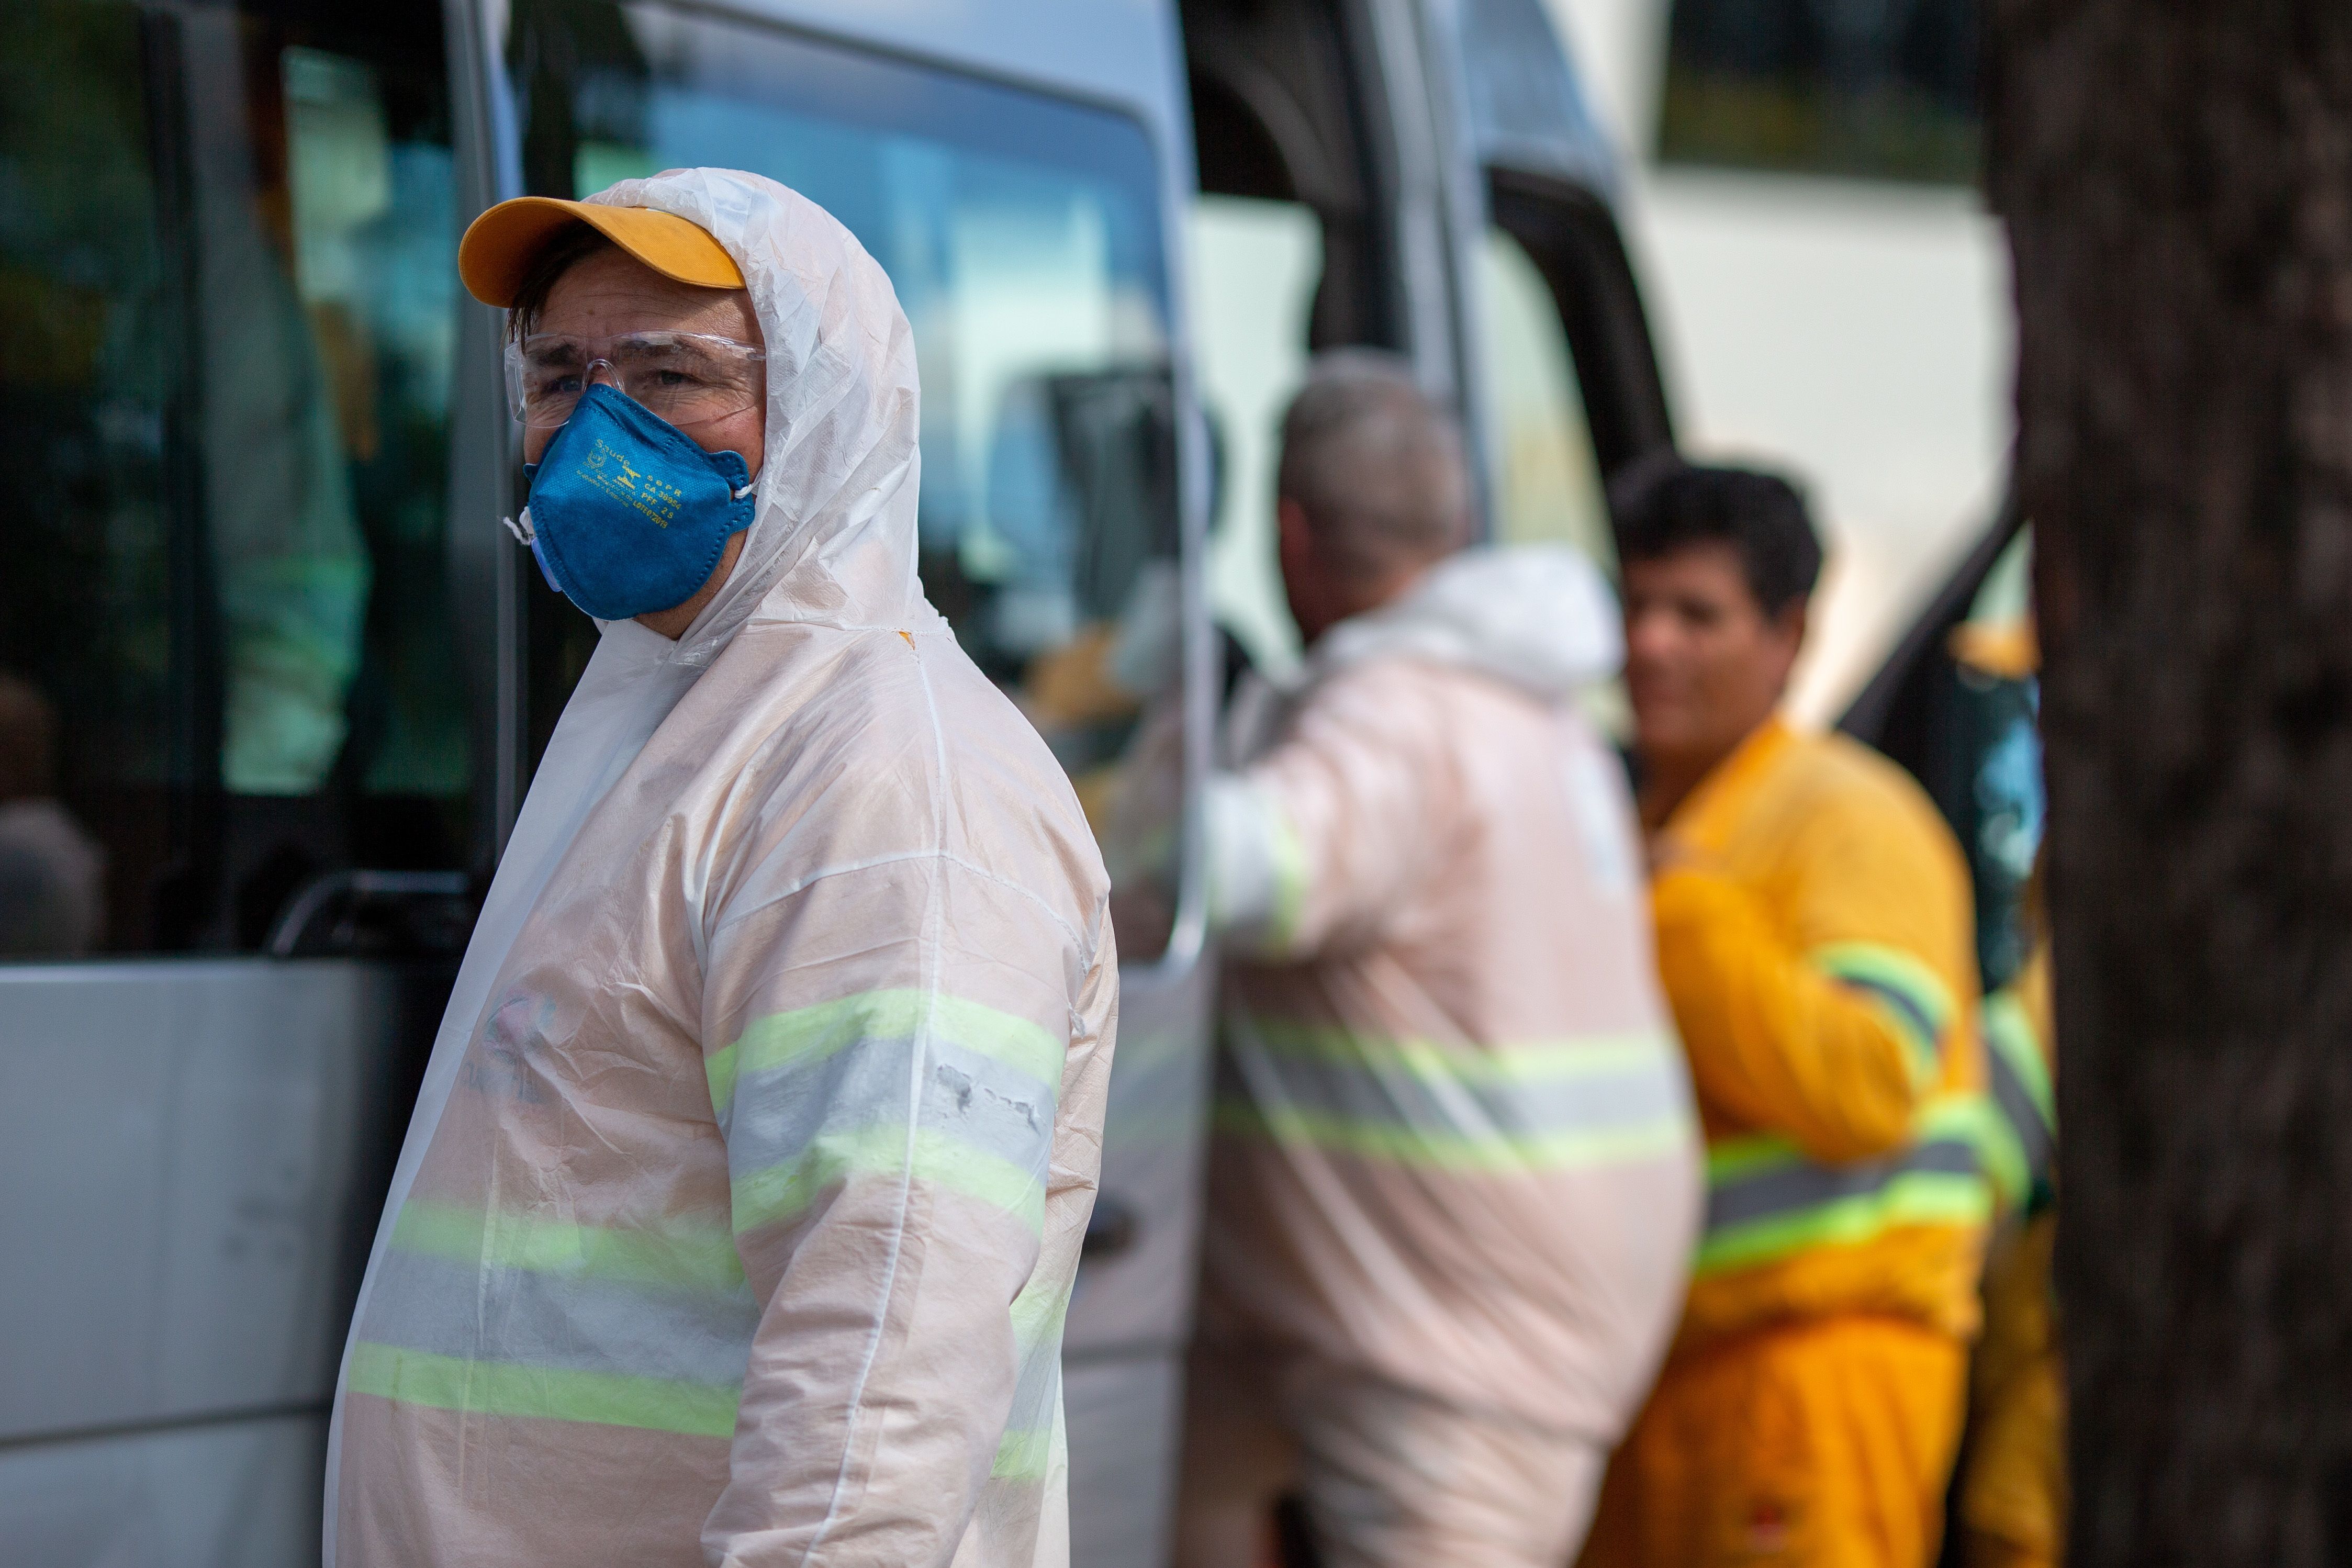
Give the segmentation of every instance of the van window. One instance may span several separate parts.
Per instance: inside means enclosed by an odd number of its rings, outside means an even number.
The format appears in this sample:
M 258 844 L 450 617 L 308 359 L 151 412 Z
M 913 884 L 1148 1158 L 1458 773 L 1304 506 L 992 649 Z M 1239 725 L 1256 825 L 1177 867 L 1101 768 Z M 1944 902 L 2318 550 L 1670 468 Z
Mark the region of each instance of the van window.
M 1201 397 L 1212 423 L 1218 460 L 1209 584 L 1216 619 L 1252 665 L 1278 674 L 1299 660 L 1298 635 L 1284 597 L 1274 541 L 1274 492 L 1281 417 L 1307 374 L 1311 320 L 1324 272 L 1323 225 L 1304 203 L 1204 194 L 1191 207 L 1187 234 L 1194 307 L 1193 342 Z M 1490 229 L 1480 259 L 1482 363 L 1486 381 L 1494 536 L 1502 542 L 1570 542 L 1613 572 L 1615 547 L 1574 361 L 1552 289 L 1520 242 L 1499 227 Z
M 1284 594 L 1276 553 L 1274 513 L 1280 421 L 1307 372 L 1309 319 L 1323 270 L 1322 223 L 1309 207 L 1291 202 L 1204 194 L 1192 205 L 1187 231 L 1199 395 L 1214 436 L 1216 478 L 1209 576 L 1213 613 L 1253 666 L 1271 671 L 1287 670 L 1299 658 L 1299 637 Z
M 1521 241 L 1499 226 L 1489 227 L 1478 260 L 1480 367 L 1485 380 L 1492 537 L 1504 544 L 1565 543 L 1580 550 L 1613 578 L 1617 566 L 1614 536 L 1576 363 L 1553 289 Z M 1621 678 L 1582 688 L 1579 707 L 1605 734 L 1622 741 L 1631 734 L 1631 715 Z
M 1943 805 L 1969 858 L 1978 918 L 1979 965 L 1988 991 L 2008 982 L 2030 956 L 2042 924 L 2030 895 L 2047 818 L 2039 725 L 2039 654 L 2031 602 L 2032 528 L 2029 523 L 2003 549 L 1948 638 L 1947 650 L 1958 678 L 1958 700 L 1950 706 L 1947 742 L 1956 776 Z
M 1481 354 L 1490 431 L 1494 537 L 1506 543 L 1561 542 L 1576 545 L 1606 570 L 1615 570 L 1614 542 L 1570 348 L 1549 286 L 1521 243 L 1499 227 L 1489 228 L 1479 259 Z
M 719 165 L 767 174 L 808 196 L 841 220 L 888 272 L 914 331 L 923 390 L 920 568 L 924 587 L 973 658 L 1020 704 L 1066 765 L 1098 831 L 1107 824 L 1140 717 L 1177 680 L 1175 415 L 1168 342 L 1168 288 L 1156 159 L 1139 125 L 1116 114 L 658 6 L 566 3 L 518 5 L 507 50 L 520 107 L 527 184 L 538 194 L 571 196 L 672 166 Z M 593 626 L 540 586 L 530 605 L 532 727 L 543 737 L 593 642 Z
M 0 546 L 0 956 L 256 948 L 302 889 L 340 868 L 435 868 L 464 865 L 471 763 L 463 684 L 452 657 L 444 581 L 445 423 L 454 339 L 452 159 L 438 10 L 277 3 L 159 11 L 95 0 L 23 0 L 0 11 L 0 445 L 18 490 Z

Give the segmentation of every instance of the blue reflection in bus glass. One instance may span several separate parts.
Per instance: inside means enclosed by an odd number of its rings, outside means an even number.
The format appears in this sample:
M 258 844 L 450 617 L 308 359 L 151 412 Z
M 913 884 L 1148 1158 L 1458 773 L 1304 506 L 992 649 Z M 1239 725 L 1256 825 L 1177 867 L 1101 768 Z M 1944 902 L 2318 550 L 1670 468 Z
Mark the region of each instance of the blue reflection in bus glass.
M 1980 813 L 1978 837 L 1979 855 L 2021 884 L 2031 874 L 2043 831 L 2044 808 L 2041 741 L 2032 708 L 2013 715 L 1984 756 L 1974 787 Z M 2029 681 L 2026 700 L 2032 704 L 2036 694 Z

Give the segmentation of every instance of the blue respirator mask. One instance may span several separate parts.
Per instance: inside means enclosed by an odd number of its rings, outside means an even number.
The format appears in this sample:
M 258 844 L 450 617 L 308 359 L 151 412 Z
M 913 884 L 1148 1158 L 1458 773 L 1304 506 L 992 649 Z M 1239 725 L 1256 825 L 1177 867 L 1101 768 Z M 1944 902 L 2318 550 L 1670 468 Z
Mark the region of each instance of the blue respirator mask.
M 598 382 L 582 392 L 537 465 L 525 468 L 530 494 L 516 534 L 529 543 L 549 584 L 584 612 L 601 620 L 621 620 L 677 606 L 694 595 L 715 571 L 730 538 L 751 525 L 756 503 L 745 460 L 736 451 L 707 451 L 676 426 L 616 388 Z

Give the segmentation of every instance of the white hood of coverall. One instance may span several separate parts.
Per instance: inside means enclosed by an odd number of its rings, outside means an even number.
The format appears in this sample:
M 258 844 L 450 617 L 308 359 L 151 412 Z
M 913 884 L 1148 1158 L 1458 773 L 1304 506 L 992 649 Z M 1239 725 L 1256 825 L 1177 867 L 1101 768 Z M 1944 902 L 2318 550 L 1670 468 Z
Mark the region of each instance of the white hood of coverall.
M 1623 659 L 1622 636 L 1617 605 L 1600 573 L 1581 552 L 1565 544 L 1469 549 L 1444 560 L 1398 602 L 1334 626 L 1318 643 L 1307 659 L 1309 679 L 1380 658 L 1401 656 L 1480 670 L 1548 700 L 1563 700 L 1616 673 Z
M 549 879 L 583 822 L 698 676 L 745 626 L 756 619 L 927 632 L 945 625 L 922 596 L 917 574 L 918 372 L 912 335 L 887 275 L 845 227 L 813 202 L 771 180 L 725 170 L 683 170 L 617 184 L 588 201 L 674 212 L 709 231 L 741 268 L 766 344 L 768 425 L 754 519 L 732 576 L 677 642 L 630 621 L 600 623 L 602 639 L 557 724 L 498 868 L 454 985 L 394 1175 L 353 1321 L 363 1321 L 382 1257 L 501 967 Z M 338 1400 L 327 1468 L 327 1555 L 332 1562 L 342 1402 Z M 460 521 L 460 526 L 498 527 L 488 518 Z
M 1316 685 L 1334 675 L 1377 659 L 1394 657 L 1478 671 L 1550 702 L 1570 700 L 1618 673 L 1623 659 L 1622 624 L 1614 597 L 1596 566 L 1573 546 L 1546 544 L 1466 549 L 1441 561 L 1399 601 L 1339 623 L 1316 642 L 1303 663 L 1278 679 L 1260 673 L 1241 684 L 1222 726 L 1219 756 L 1222 766 L 1246 765 L 1273 742 L 1290 711 Z

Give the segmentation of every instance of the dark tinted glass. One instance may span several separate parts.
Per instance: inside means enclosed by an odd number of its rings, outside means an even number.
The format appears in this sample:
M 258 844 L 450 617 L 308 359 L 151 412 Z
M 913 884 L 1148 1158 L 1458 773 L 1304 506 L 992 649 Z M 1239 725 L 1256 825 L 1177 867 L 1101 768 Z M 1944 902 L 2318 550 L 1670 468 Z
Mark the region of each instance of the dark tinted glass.
M 355 867 L 417 869 L 461 866 L 470 772 L 464 689 L 452 656 L 444 583 L 445 429 L 454 337 L 454 222 L 448 104 L 437 7 L 289 5 L 162 9 L 72 0 L 20 0 L 0 11 L 0 444 L 20 489 L 0 545 L 0 952 L 15 958 L 145 951 L 252 949 L 319 878 Z
M 1667 160 L 1896 178 L 1969 182 L 1979 163 L 1977 0 L 1675 0 L 1659 149 Z
M 1950 752 L 1956 775 L 1943 803 L 1970 861 L 1978 919 L 1979 967 L 1989 991 L 2009 982 L 2030 957 L 2043 923 L 2030 893 L 2045 828 L 2046 801 L 2038 719 L 2039 686 L 2029 588 L 2032 533 L 2029 525 L 2007 546 L 1972 600 L 1968 617 L 1953 633 L 1951 642 L 1959 695 L 1950 709 Z

